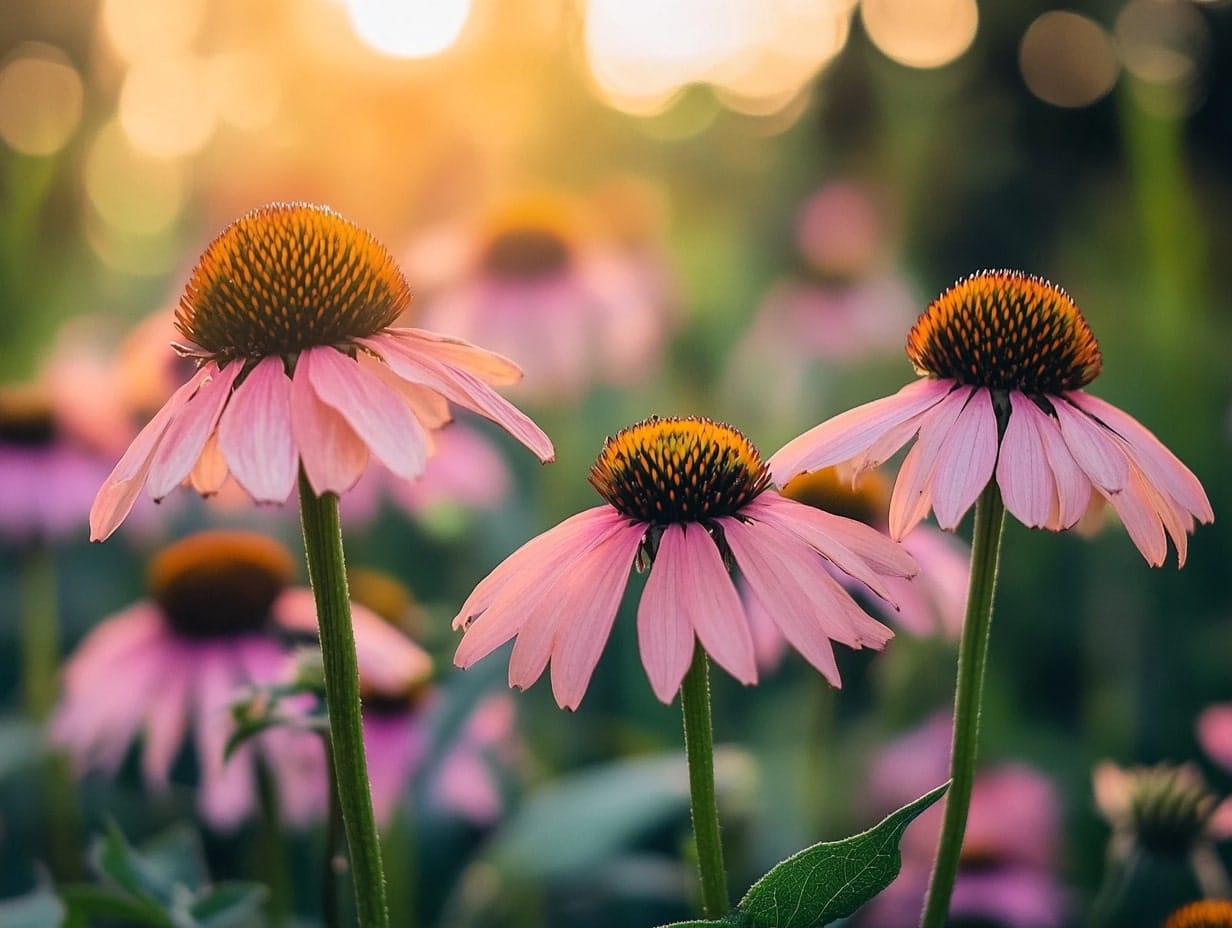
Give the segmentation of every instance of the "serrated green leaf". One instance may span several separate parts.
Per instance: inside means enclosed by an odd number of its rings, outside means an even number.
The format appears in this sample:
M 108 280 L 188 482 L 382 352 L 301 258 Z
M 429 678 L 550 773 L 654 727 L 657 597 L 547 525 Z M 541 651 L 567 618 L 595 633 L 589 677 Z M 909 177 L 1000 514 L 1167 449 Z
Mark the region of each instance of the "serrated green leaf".
M 748 928 L 818 928 L 853 913 L 887 886 L 898 875 L 901 865 L 899 842 L 905 829 L 913 820 L 942 796 L 949 786 L 948 781 L 919 799 L 892 813 L 872 829 L 841 841 L 816 844 L 779 863 L 752 886 L 736 908 L 746 916 Z
M 714 928 L 714 926 L 722 926 L 722 928 L 747 928 L 747 917 L 735 910 L 725 918 L 717 920 L 696 920 L 672 923 L 660 928 Z

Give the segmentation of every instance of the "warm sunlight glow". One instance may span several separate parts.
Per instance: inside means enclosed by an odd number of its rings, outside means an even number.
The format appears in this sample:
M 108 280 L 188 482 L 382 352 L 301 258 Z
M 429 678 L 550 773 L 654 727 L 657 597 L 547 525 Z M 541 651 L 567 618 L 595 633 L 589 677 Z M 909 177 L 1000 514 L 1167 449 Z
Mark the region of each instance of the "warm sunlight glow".
M 471 6 L 470 0 L 348 0 L 347 4 L 352 25 L 361 39 L 378 52 L 392 57 L 423 58 L 444 52 L 456 42 L 466 22 Z
M 186 156 L 200 150 L 209 139 L 215 129 L 216 117 L 208 71 L 201 61 L 187 57 L 144 60 L 133 65 L 125 78 L 119 101 L 119 121 L 134 148 L 154 157 L 171 158 Z
M 1114 86 L 1120 67 L 1111 38 L 1101 25 L 1086 16 L 1067 11 L 1053 10 L 1040 15 L 1027 30 L 1019 47 L 1019 62 L 1024 81 L 1033 94 L 1045 102 L 1062 107 L 1074 108 L 1087 106 L 1104 97 Z
M 99 14 L 103 32 L 109 44 L 120 57 L 129 62 L 172 54 L 187 49 L 198 33 L 205 13 L 204 0 L 160 0 L 154 4 L 146 0 L 103 0 Z
M 863 0 L 861 7 L 862 20 L 869 38 L 884 55 L 901 64 L 917 68 L 937 68 L 952 62 L 963 54 L 975 38 L 978 21 L 978 13 L 975 0 Z
M 186 199 L 184 169 L 176 162 L 157 160 L 134 148 L 119 125 L 112 121 L 101 128 L 89 149 L 83 168 L 85 192 L 96 213 L 108 226 L 130 235 L 150 236 L 166 231 L 179 216 Z
M 5 63 L 0 71 L 0 138 L 13 149 L 27 155 L 42 156 L 53 154 L 64 146 L 77 128 L 82 115 L 83 89 L 80 75 L 60 49 L 38 43 L 28 43 L 18 48 L 16 54 Z

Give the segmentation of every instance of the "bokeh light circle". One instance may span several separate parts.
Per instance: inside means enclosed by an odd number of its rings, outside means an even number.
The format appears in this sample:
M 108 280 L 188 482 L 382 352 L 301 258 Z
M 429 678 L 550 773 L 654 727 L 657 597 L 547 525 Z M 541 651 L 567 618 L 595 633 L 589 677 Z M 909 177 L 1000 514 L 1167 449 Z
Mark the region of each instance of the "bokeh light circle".
M 1119 71 L 1119 62 L 1111 38 L 1101 25 L 1088 17 L 1069 11 L 1054 10 L 1042 14 L 1031 23 L 1023 37 L 1019 49 L 1019 67 L 1028 89 L 1041 100 L 1059 107 L 1076 108 L 1091 105 L 1106 96 L 1115 84 Z
M 862 0 L 860 11 L 864 29 L 875 46 L 886 56 L 903 65 L 923 69 L 941 67 L 957 59 L 970 47 L 976 35 L 978 24 L 978 10 L 975 0 Z
M 45 156 L 57 153 L 68 141 L 81 121 L 83 102 L 83 85 L 80 75 L 63 52 L 52 46 L 36 43 L 28 43 L 19 47 L 0 70 L 0 138 L 15 151 L 32 156 Z
M 368 46 L 387 56 L 407 58 L 425 58 L 444 52 L 458 40 L 470 13 L 471 0 L 348 0 L 348 12 L 351 23 L 357 34 Z

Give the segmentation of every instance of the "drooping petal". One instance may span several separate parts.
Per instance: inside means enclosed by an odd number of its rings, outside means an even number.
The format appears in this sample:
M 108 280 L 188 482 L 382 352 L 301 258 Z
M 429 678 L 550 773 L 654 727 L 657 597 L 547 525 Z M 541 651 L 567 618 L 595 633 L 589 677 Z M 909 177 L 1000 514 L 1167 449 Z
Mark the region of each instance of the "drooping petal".
M 899 540 L 923 518 L 932 502 L 932 483 L 937 457 L 973 391 L 970 387 L 951 391 L 922 418 L 919 437 L 901 466 L 892 493 L 889 514 L 890 535 Z
M 1104 427 L 1088 415 L 1059 399 L 1053 405 L 1063 438 L 1075 461 L 1096 487 L 1106 494 L 1120 493 L 1129 480 L 1130 474 L 1129 462 L 1124 450 L 1116 442 Z
M 151 462 L 147 485 L 150 495 L 156 500 L 160 500 L 182 483 L 191 471 L 217 424 L 224 407 L 231 395 L 232 387 L 242 368 L 240 363 L 232 362 L 209 379 L 184 407 L 167 429 Z
M 893 636 L 891 631 L 861 611 L 826 570 L 823 562 L 810 547 L 797 538 L 765 524 L 743 523 L 736 519 L 722 519 L 724 534 L 747 585 L 791 644 L 835 686 L 840 685 L 830 645 L 830 638 L 855 647 L 869 646 L 879 648 Z
M 218 431 L 214 431 L 209 438 L 189 476 L 190 484 L 194 490 L 203 496 L 209 496 L 219 492 L 229 475 L 227 463 L 219 447 Z
M 990 392 L 986 387 L 974 390 L 953 424 L 947 431 L 937 454 L 930 483 L 933 508 L 939 525 L 946 530 L 954 530 L 964 515 L 992 478 L 998 455 L 998 428 Z
M 155 788 L 166 788 L 173 760 L 183 742 L 190 711 L 189 698 L 193 673 L 193 656 L 180 646 L 168 651 L 169 656 L 174 654 L 176 660 L 166 662 L 163 667 L 157 697 L 148 703 L 144 731 L 144 750 L 142 756 L 142 770 L 146 783 Z
M 1044 441 L 1039 432 L 1041 418 L 1048 419 L 1034 402 L 1019 391 L 1010 391 L 1011 413 L 1002 439 L 996 474 L 998 483 L 1005 506 L 1012 515 L 1025 525 L 1035 528 L 1047 526 L 1058 505 L 1055 479 L 1044 449 Z
M 1131 457 L 1148 481 L 1176 500 L 1200 521 L 1205 523 L 1213 521 L 1213 511 L 1206 493 L 1197 478 L 1153 433 L 1131 416 L 1103 400 L 1082 391 L 1074 391 L 1065 395 L 1066 399 L 1075 406 L 1098 419 L 1123 439 L 1132 451 Z
M 446 399 L 438 392 L 426 386 L 408 381 L 395 374 L 387 364 L 367 352 L 360 351 L 357 356 L 358 363 L 376 376 L 388 387 L 400 396 L 423 426 L 429 430 L 439 429 L 453 420 L 453 414 Z
M 423 427 L 400 397 L 354 360 L 331 348 L 313 348 L 300 353 L 296 367 L 305 366 L 304 374 L 322 402 L 334 408 L 381 462 L 396 475 L 408 479 L 416 477 L 423 472 L 427 459 L 427 438 Z
M 662 534 L 658 550 L 638 608 L 637 623 L 639 654 L 656 697 L 666 705 L 672 702 L 691 663 L 695 649 L 695 637 L 692 623 L 686 612 L 681 561 L 687 556 L 684 547 L 685 527 L 678 525 L 669 525 Z
M 302 367 L 298 367 L 291 383 L 290 408 L 294 442 L 299 451 L 301 463 L 313 490 L 319 495 L 329 492 L 341 495 L 353 487 L 365 470 L 369 459 L 368 447 L 335 409 L 320 400 Z
M 1035 419 L 1038 434 L 1041 439 L 1046 459 L 1054 480 L 1057 493 L 1057 511 L 1051 514 L 1045 528 L 1056 531 L 1069 528 L 1077 523 L 1087 512 L 1093 496 L 1091 482 L 1079 466 L 1066 444 L 1057 421 L 1041 412 Z
M 170 423 L 199 388 L 215 371 L 214 365 L 207 365 L 196 372 L 190 380 L 176 390 L 129 446 L 98 492 L 90 510 L 91 541 L 101 541 L 110 535 L 129 513 L 145 481 L 154 455 Z
M 940 402 L 954 386 L 953 381 L 924 378 L 910 383 L 891 396 L 876 400 L 840 414 L 818 425 L 789 442 L 768 459 L 773 481 L 781 487 L 798 474 L 817 470 L 852 459 L 868 449 L 888 432 Z M 895 447 L 881 449 L 888 457 L 911 437 L 913 430 L 900 431 L 895 434 L 903 440 Z
M 480 378 L 466 369 L 454 367 L 422 351 L 422 343 L 387 336 L 357 340 L 384 360 L 395 373 L 412 382 L 426 385 L 436 390 L 452 402 L 485 416 L 498 424 L 545 462 L 553 460 L 555 453 L 550 439 L 523 413 L 497 393 Z
M 391 335 L 403 340 L 415 350 L 431 357 L 448 366 L 466 370 L 490 386 L 508 386 L 521 382 L 524 372 L 514 361 L 499 354 L 479 347 L 464 340 L 421 329 L 403 328 L 386 330 L 385 334 Z
M 798 536 L 843 572 L 859 581 L 883 599 L 893 602 L 890 592 L 878 575 L 905 577 L 913 576 L 919 568 L 904 548 L 868 525 L 805 505 L 768 491 L 742 509 L 742 516 L 769 523 Z
M 635 525 L 622 530 L 590 552 L 577 571 L 563 575 L 551 593 L 563 618 L 552 652 L 551 677 L 553 693 L 560 708 L 576 709 L 583 697 L 607 641 L 627 583 L 631 566 L 642 537 L 641 526 Z
M 713 539 L 703 527 L 696 525 L 669 525 L 663 533 L 638 611 L 639 649 L 657 698 L 666 703 L 671 703 L 692 660 L 694 649 L 694 633 L 712 659 L 744 684 L 756 683 L 757 671 L 752 637 L 745 611 Z
M 1120 493 L 1103 493 L 1113 507 L 1134 544 L 1151 566 L 1161 566 L 1167 555 L 1167 544 L 1164 527 L 1141 478 L 1136 470 L 1129 475 Z
M 237 675 L 238 669 L 229 648 L 207 647 L 199 649 L 196 685 L 195 742 L 201 782 L 198 800 L 201 812 L 206 821 L 218 828 L 229 829 L 238 826 L 254 807 L 256 794 L 252 743 L 244 744 L 224 761 L 225 745 L 233 728 L 229 707 L 243 681 Z
M 219 446 L 235 478 L 254 499 L 260 502 L 284 502 L 292 491 L 297 476 L 299 458 L 293 435 L 290 393 L 291 384 L 280 357 L 268 357 L 261 360 L 235 390 L 218 423 Z

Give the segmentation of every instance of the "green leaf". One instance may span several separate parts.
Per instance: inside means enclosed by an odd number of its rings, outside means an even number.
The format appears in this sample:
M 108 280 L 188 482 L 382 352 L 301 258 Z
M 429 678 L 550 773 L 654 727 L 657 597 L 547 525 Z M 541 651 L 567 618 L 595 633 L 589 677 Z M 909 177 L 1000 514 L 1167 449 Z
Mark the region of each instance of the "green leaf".
M 747 917 L 738 911 L 734 911 L 723 919 L 715 920 L 696 920 L 672 923 L 661 928 L 713 928 L 713 926 L 725 926 L 725 928 L 744 928 L 748 925 Z
M 197 897 L 188 911 L 195 923 L 205 928 L 230 928 L 256 922 L 268 894 L 266 887 L 260 884 L 244 882 L 221 883 Z
M 872 829 L 841 841 L 816 844 L 779 863 L 751 887 L 736 909 L 746 916 L 746 928 L 818 928 L 851 914 L 881 891 L 898 875 L 901 865 L 899 842 L 906 826 L 941 797 L 949 786 L 948 781 L 919 799 L 892 813 Z
M 117 920 L 126 924 L 172 928 L 172 922 L 157 902 L 124 895 L 117 889 L 83 884 L 75 884 L 60 887 L 60 894 L 67 908 L 67 916 L 64 924 L 73 928 L 92 925 L 100 918 Z

